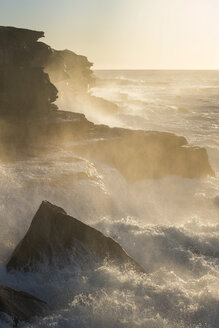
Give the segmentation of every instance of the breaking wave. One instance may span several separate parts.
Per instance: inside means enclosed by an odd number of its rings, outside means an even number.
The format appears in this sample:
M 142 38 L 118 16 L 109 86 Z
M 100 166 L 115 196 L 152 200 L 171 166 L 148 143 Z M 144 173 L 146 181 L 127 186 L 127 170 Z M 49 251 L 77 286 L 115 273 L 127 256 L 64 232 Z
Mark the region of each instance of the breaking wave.
M 184 93 L 188 84 L 193 87 L 205 83 L 211 88 L 219 79 L 218 73 L 207 75 L 200 81 L 199 75 L 192 76 L 184 73 L 184 81 L 181 73 L 157 73 L 133 72 L 125 73 L 101 72 L 100 76 L 118 80 L 123 76 L 126 82 L 111 86 L 97 86 L 92 92 L 116 103 L 119 107 L 118 126 L 169 131 L 186 136 L 191 143 L 207 147 L 210 162 L 216 173 L 216 177 L 210 177 L 204 180 L 188 179 L 172 176 L 161 179 L 140 181 L 129 185 L 115 168 L 77 156 L 69 150 L 53 151 L 42 159 L 37 157 L 14 163 L 0 163 L 0 217 L 1 221 L 0 240 L 0 283 L 16 289 L 24 290 L 48 302 L 52 309 L 52 314 L 42 318 L 36 318 L 34 322 L 19 325 L 26 328 L 52 327 L 69 328 L 96 327 L 117 328 L 218 328 L 219 316 L 219 292 L 218 288 L 219 270 L 219 184 L 218 175 L 219 171 L 218 114 L 216 109 L 219 102 L 219 98 L 208 93 L 198 92 L 197 96 Z M 134 271 L 112 266 L 107 262 L 93 270 L 82 271 L 79 265 L 73 260 L 61 270 L 55 263 L 52 268 L 44 265 L 40 273 L 6 273 L 5 264 L 17 243 L 24 235 L 42 199 L 46 199 L 64 208 L 71 215 L 96 228 L 118 241 L 127 252 L 145 268 L 147 274 L 138 274 Z M 12 327 L 11 319 L 6 316 L 0 318 L 0 327 Z M 189 110 L 182 112 L 179 108 Z

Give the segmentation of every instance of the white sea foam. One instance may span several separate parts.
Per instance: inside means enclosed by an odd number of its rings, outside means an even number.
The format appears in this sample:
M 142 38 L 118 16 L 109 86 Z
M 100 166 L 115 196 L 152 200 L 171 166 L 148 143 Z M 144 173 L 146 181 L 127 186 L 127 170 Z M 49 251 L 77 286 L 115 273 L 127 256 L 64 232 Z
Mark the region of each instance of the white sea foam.
M 121 110 L 120 117 L 122 125 L 127 125 L 133 128 L 155 129 L 176 132 L 187 137 L 190 142 L 207 147 L 210 162 L 216 172 L 216 177 L 208 178 L 204 180 L 188 179 L 172 176 L 156 180 L 146 180 L 129 185 L 115 168 L 75 156 L 74 152 L 61 150 L 44 158 L 34 158 L 27 161 L 13 163 L 1 163 L 0 168 L 0 283 L 19 290 L 25 290 L 47 301 L 52 308 L 51 314 L 43 318 L 38 318 L 32 323 L 21 323 L 19 327 L 101 328 L 106 327 L 129 328 L 218 328 L 219 316 L 219 294 L 218 290 L 219 268 L 219 168 L 218 115 L 215 107 L 219 102 L 219 97 L 205 90 L 200 98 L 199 90 L 203 85 L 217 86 L 218 75 L 205 76 L 201 80 L 199 75 L 191 76 L 172 73 L 168 76 L 163 73 L 147 76 L 141 72 L 138 78 L 135 71 L 133 77 L 128 74 L 129 83 L 114 85 L 114 99 L 108 89 L 108 99 L 116 100 Z M 140 275 L 133 271 L 120 269 L 107 263 L 92 270 L 82 271 L 74 260 L 61 270 L 55 267 L 42 266 L 42 273 L 6 273 L 5 264 L 16 245 L 26 232 L 39 205 L 44 198 L 62 207 L 71 215 L 89 224 L 118 241 L 127 252 L 145 268 L 147 274 Z M 5 315 L 0 321 L 0 327 L 11 328 L 11 319 Z M 189 108 L 189 113 L 182 113 L 177 108 Z M 182 92 L 191 85 L 189 95 Z M 134 85 L 137 78 L 141 82 Z M 214 105 L 214 111 L 209 105 Z

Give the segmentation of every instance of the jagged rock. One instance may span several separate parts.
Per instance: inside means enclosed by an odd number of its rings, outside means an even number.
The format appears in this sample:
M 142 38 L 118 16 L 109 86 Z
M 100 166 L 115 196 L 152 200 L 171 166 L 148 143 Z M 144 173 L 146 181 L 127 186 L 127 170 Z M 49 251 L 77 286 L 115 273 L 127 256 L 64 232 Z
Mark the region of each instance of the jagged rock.
M 18 321 L 29 321 L 32 317 L 42 315 L 48 308 L 47 303 L 39 299 L 28 293 L 21 291 L 16 291 L 10 288 L 0 285 L 0 312 L 6 313 L 14 319 L 14 327 L 18 326 L 17 325 Z
M 52 110 L 46 119 L 35 121 L 29 121 L 27 125 L 23 125 L 23 122 L 18 121 L 5 123 L 0 121 L 0 138 L 7 147 L 7 157 L 19 158 L 19 155 L 24 156 L 38 147 L 42 151 L 48 151 L 47 146 L 51 144 L 65 146 L 66 141 L 69 148 L 69 142 L 80 140 L 84 141 L 79 145 L 72 145 L 72 148 L 76 154 L 94 160 L 99 161 L 114 167 L 119 170 L 126 180 L 130 183 L 143 179 L 155 179 L 164 177 L 170 175 L 174 175 L 189 178 L 202 178 L 215 175 L 209 163 L 207 152 L 204 148 L 190 146 L 185 138 L 169 133 L 153 131 L 136 131 L 118 128 L 110 128 L 104 125 L 96 125 L 88 121 L 83 114 L 69 112 L 57 110 Z M 0 152 L 1 158 L 6 152 L 5 148 L 2 151 L 0 146 Z
M 38 39 L 44 37 L 44 32 L 12 27 L 0 26 L 0 42 L 1 46 L 0 51 L 0 65 L 17 66 L 22 66 L 31 65 L 32 58 L 36 56 L 35 51 L 32 51 L 32 47 L 35 47 Z
M 68 49 L 59 51 L 53 49 L 51 54 L 48 59 L 47 63 L 45 66 L 45 70 L 49 75 L 53 83 L 57 83 L 61 81 L 66 81 L 72 94 L 73 98 L 77 96 L 77 95 L 86 94 L 90 85 L 94 82 L 93 72 L 91 69 L 92 64 L 88 60 L 85 56 L 78 55 Z
M 79 111 L 83 112 L 83 105 L 101 112 L 108 113 L 117 111 L 117 107 L 110 102 L 89 95 L 87 91 L 93 79 L 92 72 L 90 68 L 92 64 L 83 56 L 79 56 L 69 50 L 57 51 L 37 40 L 45 35 L 41 32 L 9 27 L 0 27 L 0 40 L 1 44 L 0 57 L 0 157 L 10 157 L 23 156 L 31 150 L 41 146 L 45 149 L 48 144 L 62 144 L 66 141 L 71 141 L 83 138 L 83 146 L 73 148 L 81 154 L 114 166 L 121 172 L 128 182 L 134 182 L 140 179 L 153 178 L 159 178 L 169 175 L 176 175 L 189 178 L 199 178 L 215 174 L 209 164 L 206 149 L 197 147 L 190 147 L 185 138 L 179 137 L 173 134 L 160 132 L 138 131 L 116 128 L 110 128 L 104 125 L 96 125 L 88 121 L 84 115 L 57 110 L 53 103 L 57 97 L 57 90 L 50 80 L 48 75 L 43 70 L 43 66 L 58 86 L 62 86 L 64 82 L 65 87 L 61 89 L 60 97 L 69 98 Z
M 85 56 L 78 55 L 71 51 L 67 50 L 60 51 L 54 50 L 53 51 L 49 58 L 45 67 L 45 71 L 49 74 L 51 81 L 55 84 L 59 91 L 59 98 L 57 102 L 60 109 L 64 108 L 75 112 L 85 113 L 88 119 L 92 118 L 93 113 L 97 113 L 106 115 L 109 114 L 114 114 L 118 112 L 118 108 L 116 104 L 102 98 L 93 96 L 88 93 L 91 86 L 94 85 L 96 78 L 94 78 L 91 68 L 92 65 Z
M 74 254 L 74 260 L 79 263 L 88 265 L 89 259 L 98 263 L 106 259 L 118 265 L 129 265 L 139 272 L 145 272 L 143 268 L 133 259 L 128 255 L 118 243 L 111 238 L 107 237 L 97 230 L 68 215 L 63 209 L 52 204 L 44 200 L 34 217 L 30 227 L 24 238 L 23 238 L 14 251 L 7 265 L 7 271 L 16 270 L 37 271 L 39 267 L 38 263 L 53 263 L 54 258 L 58 259 L 58 263 L 64 263 L 69 260 L 69 254 Z
M 52 52 L 52 48 L 37 40 L 45 35 L 43 32 L 34 31 L 11 27 L 0 27 L 0 41 L 1 45 L 0 54 L 0 115 L 6 117 L 19 118 L 20 116 L 24 120 L 29 116 L 41 116 L 49 111 L 52 107 L 52 103 L 56 100 L 58 92 L 54 85 L 51 84 L 49 77 L 43 70 L 43 68 Z

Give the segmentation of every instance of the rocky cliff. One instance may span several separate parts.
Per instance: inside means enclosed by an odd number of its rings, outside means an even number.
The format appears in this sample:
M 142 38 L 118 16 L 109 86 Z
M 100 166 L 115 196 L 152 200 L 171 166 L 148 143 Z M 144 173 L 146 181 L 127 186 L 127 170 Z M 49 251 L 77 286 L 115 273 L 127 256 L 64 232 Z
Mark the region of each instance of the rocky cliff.
M 72 112 L 77 109 L 83 112 L 83 106 L 107 111 L 116 111 L 116 106 L 102 99 L 92 97 L 87 93 L 89 86 L 93 80 L 90 62 L 83 56 L 79 56 L 69 50 L 57 51 L 37 40 L 45 35 L 41 32 L 9 27 L 0 27 L 0 125 L 0 157 L 23 157 L 37 149 L 47 151 L 51 144 L 64 146 L 66 142 L 74 142 L 79 139 L 83 139 L 83 147 L 72 146 L 75 152 L 114 166 L 118 169 L 130 183 L 140 179 L 149 178 L 160 178 L 167 175 L 177 175 L 190 178 L 199 178 L 214 174 L 209 162 L 206 150 L 202 148 L 189 146 L 186 139 L 169 133 L 150 131 L 136 131 L 125 129 L 113 128 L 103 125 L 96 125 L 86 119 L 85 115 Z M 60 99 L 67 99 L 70 94 L 71 112 L 60 110 L 54 105 L 58 92 L 55 86 L 50 82 L 50 77 L 53 82 L 60 86 Z
M 58 88 L 59 92 L 57 103 L 60 109 L 83 113 L 90 119 L 94 118 L 93 112 L 106 115 L 109 114 L 116 113 L 118 109 L 116 104 L 101 98 L 90 95 L 89 90 L 95 82 L 96 79 L 91 68 L 93 64 L 84 56 L 80 56 L 69 50 L 58 51 L 53 49 L 51 54 L 48 59 L 45 66 L 45 70 L 49 75 L 52 82 Z
M 89 62 L 85 56 L 78 55 L 71 51 L 66 49 L 61 51 L 55 50 L 53 49 L 47 61 L 45 66 L 45 70 L 49 75 L 54 84 L 61 82 L 67 83 L 72 93 L 73 97 L 77 97 L 83 94 L 87 93 L 90 85 L 92 85 L 94 78 L 91 68 L 93 64 Z
M 40 116 L 45 115 L 55 106 L 51 104 L 56 100 L 58 91 L 50 81 L 48 74 L 44 72 L 43 68 L 52 52 L 50 48 L 42 42 L 38 42 L 38 39 L 44 36 L 43 32 L 32 31 L 23 29 L 19 29 L 11 27 L 0 27 L 0 42 L 1 46 L 0 51 L 0 115 L 12 118 L 20 118 L 25 119 L 30 116 Z

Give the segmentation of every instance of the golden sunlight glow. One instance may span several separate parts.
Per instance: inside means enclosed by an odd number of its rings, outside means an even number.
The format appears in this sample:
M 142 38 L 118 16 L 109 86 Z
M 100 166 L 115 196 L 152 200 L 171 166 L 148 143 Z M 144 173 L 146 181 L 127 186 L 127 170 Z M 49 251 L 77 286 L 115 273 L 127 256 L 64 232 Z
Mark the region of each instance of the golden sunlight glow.
M 159 69 L 219 69 L 219 0 L 213 0 L 94 0 L 81 0 L 47 1 L 46 3 L 41 0 L 36 2 L 32 1 L 13 1 L 13 10 L 8 1 L 2 0 L 2 6 L 0 16 L 2 25 L 16 22 L 17 26 L 44 30 L 46 34 L 46 42 L 59 49 L 66 47 L 76 52 L 87 55 L 90 60 L 95 63 L 95 68 L 134 69 L 138 68 Z M 17 13 L 16 6 L 23 9 Z

